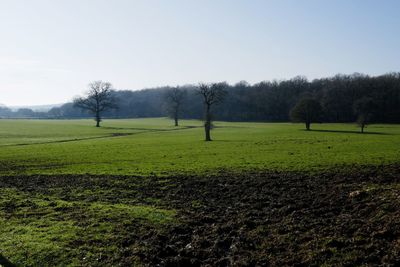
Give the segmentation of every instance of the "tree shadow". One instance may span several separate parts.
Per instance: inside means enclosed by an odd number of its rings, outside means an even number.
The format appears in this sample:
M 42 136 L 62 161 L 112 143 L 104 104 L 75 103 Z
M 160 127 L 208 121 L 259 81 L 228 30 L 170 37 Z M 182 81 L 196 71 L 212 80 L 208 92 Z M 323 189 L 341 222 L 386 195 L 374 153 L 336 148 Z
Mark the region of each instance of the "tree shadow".
M 0 254 L 0 266 L 9 267 L 15 267 L 16 265 L 12 263 L 6 258 Z
M 319 132 L 336 133 L 341 133 L 352 134 L 369 135 L 392 135 L 388 133 L 377 132 L 374 132 L 364 131 L 364 133 L 362 133 L 359 131 L 340 130 L 330 130 L 314 129 L 310 129 L 309 131 L 315 132 Z M 307 131 L 307 130 L 303 130 L 303 131 Z
M 164 129 L 152 128 L 144 128 L 126 127 L 116 127 L 102 126 L 101 128 L 105 129 L 120 130 L 134 130 L 152 132 L 162 132 L 173 131 L 190 129 L 197 128 L 201 128 L 204 126 L 183 126 L 175 128 Z
M 217 125 L 213 126 L 214 130 L 216 128 L 247 128 L 249 127 L 241 126 L 215 126 Z
M 236 140 L 235 138 L 235 140 L 219 139 L 211 139 L 213 140 L 209 142 L 220 143 L 224 143 L 239 142 L 247 142 L 250 140 Z

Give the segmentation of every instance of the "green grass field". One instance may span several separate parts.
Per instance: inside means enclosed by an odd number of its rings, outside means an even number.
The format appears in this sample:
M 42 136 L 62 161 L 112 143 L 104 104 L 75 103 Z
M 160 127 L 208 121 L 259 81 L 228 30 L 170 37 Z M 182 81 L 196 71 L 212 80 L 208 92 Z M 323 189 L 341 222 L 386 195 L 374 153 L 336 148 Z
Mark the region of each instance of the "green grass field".
M 203 141 L 203 130 L 200 121 L 186 120 L 181 122 L 181 127 L 173 127 L 171 121 L 165 118 L 150 119 L 105 120 L 101 128 L 93 127 L 93 120 L 0 120 L 0 175 L 35 174 L 108 174 L 131 175 L 164 175 L 194 173 L 214 173 L 219 171 L 272 170 L 306 171 L 319 170 L 339 166 L 387 164 L 400 161 L 400 125 L 372 125 L 367 128 L 365 134 L 360 134 L 358 128 L 352 124 L 313 124 L 311 132 L 303 131 L 303 124 L 279 123 L 240 123 L 218 122 L 212 133 L 214 141 L 208 143 Z
M 181 120 L 181 127 L 174 127 L 171 120 L 164 118 L 151 119 L 105 120 L 100 128 L 95 128 L 93 120 L 0 120 L 0 266 L 4 257 L 18 266 L 149 266 L 169 258 L 172 266 L 185 266 L 184 258 L 175 258 L 176 253 L 185 253 L 189 242 L 193 242 L 193 251 L 204 251 L 196 256 L 203 260 L 209 260 L 211 265 L 224 255 L 217 246 L 223 237 L 228 242 L 237 238 L 235 233 L 247 229 L 243 234 L 257 243 L 257 249 L 247 249 L 239 260 L 245 260 L 248 253 L 262 262 L 266 259 L 272 260 L 272 265 L 290 265 L 290 261 L 305 261 L 305 265 L 346 262 L 351 266 L 366 255 L 350 242 L 344 252 L 336 252 L 327 258 L 324 251 L 330 250 L 329 244 L 344 237 L 335 235 L 337 229 L 347 229 L 348 225 L 326 221 L 312 224 L 336 207 L 338 213 L 349 219 L 348 205 L 353 205 L 354 200 L 348 198 L 349 193 L 362 192 L 364 205 L 356 205 L 363 215 L 364 206 L 377 205 L 370 213 L 371 219 L 353 211 L 350 222 L 370 235 L 378 231 L 386 231 L 386 221 L 396 221 L 398 183 L 384 186 L 372 179 L 396 176 L 396 168 L 391 168 L 400 162 L 400 125 L 370 125 L 362 135 L 354 124 L 314 124 L 311 131 L 305 131 L 302 124 L 280 123 L 241 123 L 217 122 L 212 134 L 214 141 L 205 143 L 201 121 Z M 285 211 L 288 207 L 305 212 L 300 221 L 309 219 L 309 223 L 292 225 L 294 213 Z M 305 241 L 295 241 L 285 232 L 291 227 L 300 227 Z M 276 242 L 284 248 L 298 244 L 296 252 L 285 254 L 274 252 Z M 378 167 L 370 166 L 383 165 L 382 173 L 367 179 L 361 172 Z M 355 232 L 354 236 L 369 246 L 391 246 L 376 239 L 367 241 Z M 329 172 L 348 169 L 349 171 L 331 181 Z M 222 232 L 215 237 L 216 224 Z M 198 230 L 204 231 L 203 235 L 192 235 Z M 324 234 L 317 238 L 313 231 Z M 373 210 L 382 211 L 379 215 L 374 215 Z M 274 176 L 275 170 L 283 172 Z M 309 224 L 314 226 L 309 234 Z M 247 247 L 245 242 L 237 245 Z M 236 232 L 229 229 L 236 226 Z M 329 202 L 324 202 L 329 194 Z

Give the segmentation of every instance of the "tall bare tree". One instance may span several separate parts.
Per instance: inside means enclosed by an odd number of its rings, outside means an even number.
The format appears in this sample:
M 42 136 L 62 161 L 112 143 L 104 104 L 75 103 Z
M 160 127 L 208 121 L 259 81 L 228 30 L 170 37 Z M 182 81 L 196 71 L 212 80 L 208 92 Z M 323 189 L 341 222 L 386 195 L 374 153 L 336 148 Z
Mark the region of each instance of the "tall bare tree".
M 173 118 L 176 126 L 180 125 L 178 121 L 181 111 L 182 113 L 182 109 L 183 103 L 187 95 L 187 91 L 178 87 L 173 87 L 175 88 L 168 89 L 165 98 L 166 96 L 167 111 L 169 114 L 169 116 Z
M 205 137 L 205 141 L 212 141 L 211 137 L 210 132 L 212 128 L 212 118 L 211 107 L 218 104 L 223 102 L 226 95 L 227 95 L 227 91 L 225 89 L 228 85 L 225 83 L 216 83 L 208 84 L 200 83 L 197 90 L 198 94 L 202 96 L 203 100 L 204 108 L 204 119 Z
M 89 89 L 84 97 L 79 97 L 74 100 L 74 106 L 78 107 L 91 113 L 95 116 L 96 127 L 100 127 L 101 117 L 103 112 L 111 109 L 116 108 L 115 100 L 112 95 L 112 87 L 111 83 L 107 82 L 100 81 L 96 81 L 89 84 Z

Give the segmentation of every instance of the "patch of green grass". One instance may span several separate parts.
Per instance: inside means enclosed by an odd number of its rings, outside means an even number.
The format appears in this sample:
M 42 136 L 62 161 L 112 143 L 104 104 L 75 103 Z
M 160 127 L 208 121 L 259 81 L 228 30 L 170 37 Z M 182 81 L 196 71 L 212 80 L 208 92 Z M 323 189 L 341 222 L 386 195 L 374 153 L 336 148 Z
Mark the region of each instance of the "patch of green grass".
M 360 134 L 358 128 L 352 124 L 314 124 L 311 131 L 305 131 L 303 124 L 279 123 L 240 123 L 216 122 L 212 135 L 214 142 L 203 142 L 203 131 L 200 121 L 187 120 L 182 122 L 180 127 L 173 127 L 170 120 L 163 118 L 153 119 L 105 120 L 101 128 L 93 127 L 93 120 L 0 120 L 0 175 L 33 174 L 103 174 L 142 175 L 201 174 L 221 171 L 276 170 L 311 171 L 346 165 L 390 164 L 400 160 L 400 125 L 372 125 L 367 128 L 365 134 Z
M 67 265 L 78 266 L 85 265 L 94 266 L 99 260 L 107 264 L 107 260 L 114 261 L 121 257 L 121 250 L 116 240 L 123 240 L 131 235 L 146 230 L 149 226 L 157 229 L 175 223 L 175 211 L 143 205 L 132 205 L 121 203 L 116 203 L 81 201 L 67 201 L 60 199 L 64 195 L 56 194 L 27 193 L 13 188 L 0 188 L 0 253 L 16 265 L 31 266 L 53 266 Z M 75 200 L 75 195 L 73 191 L 69 197 Z
M 95 203 L 90 206 L 91 213 L 95 214 L 95 217 L 102 216 L 114 216 L 121 217 L 127 214 L 129 218 L 133 218 L 143 220 L 150 222 L 154 224 L 164 224 L 169 222 L 173 222 L 173 219 L 175 215 L 175 211 L 169 210 L 159 209 L 149 206 L 137 205 L 113 204 Z

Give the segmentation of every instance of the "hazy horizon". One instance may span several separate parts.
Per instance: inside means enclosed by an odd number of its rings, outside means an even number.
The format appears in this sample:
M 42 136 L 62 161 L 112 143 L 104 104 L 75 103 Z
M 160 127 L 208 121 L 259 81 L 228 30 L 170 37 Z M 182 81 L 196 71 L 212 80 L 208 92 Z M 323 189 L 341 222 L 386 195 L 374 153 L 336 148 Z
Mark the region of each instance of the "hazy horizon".
M 28 1 L 16 0 L 0 2 L 0 32 L 2 39 L 0 50 L 0 103 L 9 106 L 26 106 L 64 103 L 85 91 L 89 82 L 100 79 L 111 82 L 117 89 L 139 89 L 170 85 L 170 86 L 205 82 L 226 81 L 233 84 L 242 80 L 254 83 L 264 80 L 287 79 L 300 75 L 311 79 L 332 76 L 339 73 L 350 74 L 355 72 L 374 75 L 400 71 L 400 37 L 396 35 L 399 22 L 400 1 L 319 1 L 315 0 L 295 1 L 227 1 L 130 1 L 126 0 L 108 1 L 55 1 L 48 0 Z
M 58 107 L 66 103 L 73 101 L 74 95 L 62 102 L 54 103 L 41 103 L 37 104 L 37 103 L 9 105 L 0 102 L 0 106 L 8 107 L 13 109 L 11 110 L 16 110 L 20 108 L 33 108 L 34 111 L 41 111 L 45 110 L 46 111 L 53 107 Z M 337 75 L 356 75 L 354 74 L 367 75 L 373 77 L 389 74 L 394 72 L 380 73 L 382 74 L 371 75 L 364 73 L 354 72 L 352 73 L 338 73 L 333 75 L 327 76 L 316 77 L 312 79 L 310 79 L 304 75 L 298 75 L 291 77 L 279 79 L 268 79 L 270 80 L 265 79 L 254 83 L 250 83 L 245 80 L 241 80 L 234 83 L 227 83 L 230 85 L 234 85 L 241 82 L 247 82 L 250 86 L 261 82 L 269 82 L 289 80 L 293 78 L 302 77 L 307 78 L 310 82 L 314 79 L 327 78 L 335 77 Z M 147 87 L 135 89 L 125 88 L 117 88 L 113 87 L 113 90 L 120 91 L 128 90 L 131 91 L 162 88 L 164 87 L 181 86 L 196 86 L 198 83 L 191 83 L 171 85 L 163 85 L 151 87 Z M 82 96 L 88 91 L 88 87 L 86 87 L 80 92 Z M 227 82 L 225 81 L 217 81 L 220 82 Z

